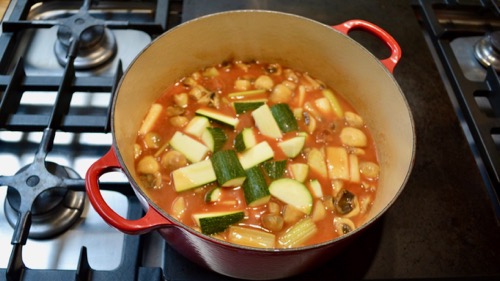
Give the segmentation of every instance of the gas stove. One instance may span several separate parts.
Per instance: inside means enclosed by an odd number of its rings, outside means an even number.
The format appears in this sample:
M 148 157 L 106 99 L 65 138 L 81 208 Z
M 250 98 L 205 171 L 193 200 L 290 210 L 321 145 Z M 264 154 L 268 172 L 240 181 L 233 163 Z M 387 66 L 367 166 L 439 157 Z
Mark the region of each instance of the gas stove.
M 424 29 L 426 38 L 457 114 L 486 184 L 490 198 L 498 218 L 500 219 L 500 104 L 499 96 L 500 92 L 500 10 L 498 1 L 459 1 L 421 0 L 412 2 L 417 15 Z
M 21 0 L 11 2 L 4 18 L 0 40 L 1 89 L 0 122 L 0 203 L 0 280 L 162 280 L 160 252 L 164 244 L 153 236 L 127 236 L 106 225 L 90 206 L 86 197 L 83 177 L 90 165 L 107 151 L 111 144 L 109 117 L 112 94 L 123 72 L 137 54 L 157 36 L 178 23 L 180 4 L 175 1 L 53 1 L 40 2 Z M 114 173 L 101 179 L 105 187 L 104 196 L 117 213 L 129 218 L 140 217 L 143 211 L 122 174 Z M 151 248 L 143 259 L 141 254 L 144 248 Z

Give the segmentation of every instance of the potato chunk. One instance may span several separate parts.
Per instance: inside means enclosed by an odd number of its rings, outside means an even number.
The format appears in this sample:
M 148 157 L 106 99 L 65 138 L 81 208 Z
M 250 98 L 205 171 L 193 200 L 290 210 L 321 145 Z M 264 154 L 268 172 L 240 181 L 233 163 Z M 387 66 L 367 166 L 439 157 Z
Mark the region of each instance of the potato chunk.
M 347 124 L 352 127 L 361 128 L 364 124 L 362 117 L 355 113 L 351 112 L 347 111 L 349 112 L 345 112 L 345 119 Z
M 340 138 L 343 144 L 354 147 L 365 147 L 367 144 L 367 138 L 363 131 L 359 129 L 352 127 L 347 127 L 343 128 L 340 134 Z

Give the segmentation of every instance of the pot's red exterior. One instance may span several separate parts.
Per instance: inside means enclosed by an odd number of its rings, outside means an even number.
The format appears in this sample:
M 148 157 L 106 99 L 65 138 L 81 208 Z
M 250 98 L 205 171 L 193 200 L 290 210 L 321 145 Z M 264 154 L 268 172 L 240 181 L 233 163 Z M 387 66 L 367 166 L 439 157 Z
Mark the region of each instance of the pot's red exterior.
M 172 247 L 189 259 L 204 267 L 231 277 L 254 280 L 278 279 L 296 275 L 315 268 L 324 264 L 330 260 L 330 258 L 337 254 L 354 239 L 354 236 L 341 240 L 337 242 L 311 248 L 277 252 L 267 251 L 256 251 L 253 249 L 246 249 L 242 247 L 237 247 L 198 237 L 187 231 L 181 228 L 163 228 L 158 230 Z
M 114 142 L 109 152 L 91 166 L 86 175 L 86 184 L 89 200 L 94 208 L 108 224 L 128 234 L 138 234 L 157 230 L 173 248 L 192 261 L 221 274 L 238 278 L 255 280 L 276 279 L 295 275 L 325 263 L 333 256 L 337 254 L 384 212 L 397 198 L 408 178 L 414 161 L 415 147 L 414 125 L 407 103 L 390 73 L 394 68 L 401 57 L 401 50 L 395 40 L 383 30 L 373 24 L 360 20 L 352 20 L 334 27 L 337 31 L 307 19 L 292 15 L 266 11 L 236 11 L 210 16 L 194 24 L 186 23 L 183 28 L 175 31 L 177 41 L 164 41 L 159 46 L 153 42 L 136 60 L 123 77 L 114 100 L 112 116 L 113 120 L 112 127 Z M 347 235 L 321 244 L 291 249 L 259 249 L 230 244 L 202 234 L 178 222 L 155 204 L 140 187 L 134 175 L 132 146 L 135 136 L 133 122 L 137 128 L 137 123 L 131 115 L 141 116 L 133 111 L 140 107 L 143 115 L 147 104 L 155 99 L 150 94 L 145 102 L 137 95 L 137 91 L 162 91 L 155 83 L 166 83 L 161 75 L 150 70 L 143 71 L 145 66 L 160 70 L 164 67 L 158 58 L 167 48 L 178 48 L 180 53 L 184 51 L 177 43 L 186 44 L 183 48 L 190 48 L 191 40 L 185 33 L 199 33 L 194 38 L 205 36 L 208 32 L 219 32 L 222 23 L 230 32 L 240 33 L 231 25 L 236 19 L 242 25 L 247 25 L 249 19 L 254 20 L 260 17 L 264 21 L 283 24 L 283 33 L 294 33 L 288 27 L 292 24 L 301 35 L 306 37 L 318 31 L 314 38 L 320 45 L 326 36 L 334 35 L 339 37 L 338 43 L 359 48 L 359 52 L 348 48 L 347 53 L 354 57 L 354 65 L 364 58 L 370 58 L 369 67 L 357 68 L 353 65 L 335 81 L 339 87 L 349 83 L 358 88 L 359 83 L 368 83 L 364 91 L 379 87 L 392 93 L 381 93 L 381 102 L 377 96 L 367 105 L 360 103 L 361 106 L 375 106 L 375 110 L 369 108 L 366 112 L 371 113 L 388 108 L 400 115 L 397 119 L 383 112 L 381 121 L 389 120 L 394 123 L 383 125 L 387 127 L 379 134 L 375 134 L 381 141 L 387 154 L 383 165 L 389 165 L 388 169 L 398 174 L 390 173 L 385 179 L 390 183 L 389 194 L 377 208 L 377 213 L 366 223 Z M 114 170 L 123 170 L 130 180 L 135 192 L 143 204 L 146 211 L 145 216 L 137 220 L 127 220 L 116 213 L 107 205 L 100 192 L 98 180 L 101 175 Z M 357 28 L 364 29 L 381 38 L 392 52 L 389 58 L 379 61 L 356 43 L 345 42 L 351 39 L 346 36 L 349 31 Z M 183 59 L 182 63 L 193 61 L 195 70 L 208 60 L 218 60 L 199 50 L 190 57 Z M 243 52 L 258 52 L 272 58 L 277 52 L 260 46 L 257 42 L 253 49 L 249 48 Z M 298 61 L 299 66 L 307 67 L 308 62 L 302 62 L 303 53 L 290 53 L 292 62 Z M 307 42 L 298 42 L 300 47 L 312 49 L 309 54 L 314 57 L 318 51 Z M 335 38 L 334 44 L 324 42 L 323 48 L 327 54 L 330 47 L 338 45 Z M 340 55 L 332 62 L 343 62 L 345 58 Z M 219 46 L 214 46 L 212 52 L 219 52 Z M 358 71 L 366 71 L 368 75 L 359 75 Z M 357 80 L 349 81 L 349 73 Z M 169 60 L 177 60 L 174 54 Z M 320 56 L 316 60 L 321 65 Z M 357 96 L 354 102 L 360 102 Z M 249 57 L 244 53 L 242 57 Z
M 264 251 L 243 247 L 237 247 L 206 236 L 173 223 L 151 206 L 148 206 L 145 216 L 137 220 L 128 220 L 115 213 L 107 204 L 99 191 L 98 180 L 99 176 L 107 172 L 120 168 L 120 164 L 117 159 L 113 147 L 109 152 L 94 164 L 89 170 L 86 177 L 88 196 L 97 212 L 104 218 L 106 222 L 125 233 L 132 234 L 141 234 L 155 229 L 163 236 L 170 246 L 192 261 L 204 267 L 231 277 L 253 280 L 277 279 L 295 275 L 323 264 L 340 251 L 355 237 L 350 235 L 347 239 L 342 239 L 334 243 L 327 243 L 312 247 L 275 251 Z

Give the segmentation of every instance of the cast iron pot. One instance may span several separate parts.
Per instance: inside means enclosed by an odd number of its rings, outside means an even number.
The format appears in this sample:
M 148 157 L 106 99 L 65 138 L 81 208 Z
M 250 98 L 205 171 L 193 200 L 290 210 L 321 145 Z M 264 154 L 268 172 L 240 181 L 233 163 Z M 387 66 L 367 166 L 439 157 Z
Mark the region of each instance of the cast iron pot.
M 107 223 L 127 234 L 140 234 L 157 230 L 172 247 L 189 259 L 218 273 L 237 278 L 257 280 L 282 278 L 301 273 L 325 262 L 384 213 L 396 200 L 408 179 L 413 164 L 415 151 L 415 129 L 407 101 L 391 73 L 401 56 L 400 47 L 392 37 L 379 27 L 361 20 L 353 20 L 331 27 L 303 17 L 278 12 L 247 10 L 219 13 L 195 19 L 170 30 L 155 40 L 139 54 L 126 71 L 121 80 L 113 101 L 112 114 L 113 145 L 109 152 L 90 167 L 86 176 L 86 186 L 91 204 Z M 257 249 L 223 242 L 197 232 L 179 222 L 155 204 L 148 196 L 147 190 L 142 188 L 134 166 L 134 144 L 141 122 L 152 103 L 175 81 L 203 67 L 217 64 L 230 59 L 276 62 L 300 71 L 306 71 L 339 92 L 356 108 L 371 130 L 377 146 L 381 170 L 378 194 L 366 223 L 347 235 L 327 242 L 311 246 L 276 250 Z M 147 211 L 144 217 L 137 220 L 130 220 L 122 217 L 113 211 L 104 200 L 99 189 L 98 179 L 103 173 L 119 169 L 124 172 Z M 381 61 L 346 34 L 351 30 L 359 28 L 372 33 L 385 42 L 391 51 L 390 57 Z

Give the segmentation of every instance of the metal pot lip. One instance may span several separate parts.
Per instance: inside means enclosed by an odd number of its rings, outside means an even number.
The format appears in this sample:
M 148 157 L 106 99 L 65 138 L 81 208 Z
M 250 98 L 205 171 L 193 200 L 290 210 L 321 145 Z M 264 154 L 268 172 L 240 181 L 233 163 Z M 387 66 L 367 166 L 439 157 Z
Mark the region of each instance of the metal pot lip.
M 179 228 L 192 234 L 200 238 L 226 247 L 248 251 L 273 254 L 280 253 L 289 253 L 307 251 L 330 246 L 338 243 L 344 240 L 348 240 L 352 237 L 356 236 L 386 213 L 386 212 L 395 202 L 402 192 L 408 181 L 415 162 L 416 146 L 416 130 L 412 113 L 408 102 L 394 76 L 373 54 L 362 45 L 350 37 L 334 29 L 327 25 L 312 19 L 302 16 L 290 13 L 268 10 L 243 9 L 245 10 L 234 10 L 215 13 L 202 16 L 183 23 L 165 32 L 150 42 L 132 61 L 123 74 L 113 94 L 113 98 L 111 112 L 111 129 L 113 142 L 112 144 L 116 152 L 116 156 L 133 188 L 144 197 L 149 207 L 154 209 L 161 213 L 164 218 L 172 223 L 172 227 Z M 323 242 L 311 245 L 291 248 L 277 248 L 269 249 L 250 247 L 226 242 L 201 233 L 183 224 L 160 208 L 155 204 L 139 186 L 132 176 L 127 168 L 117 145 L 116 136 L 114 127 L 116 102 L 123 82 L 135 62 L 148 50 L 150 46 L 170 33 L 182 28 L 182 26 L 205 20 L 205 19 L 230 14 L 251 14 L 249 13 L 268 14 L 273 14 L 288 17 L 294 17 L 298 19 L 315 23 L 318 27 L 325 28 L 349 40 L 370 55 L 374 61 L 381 66 L 381 71 L 384 71 L 398 91 L 401 95 L 409 116 L 413 138 L 410 163 L 404 179 L 395 195 L 383 209 L 373 217 L 351 232 L 333 239 Z

